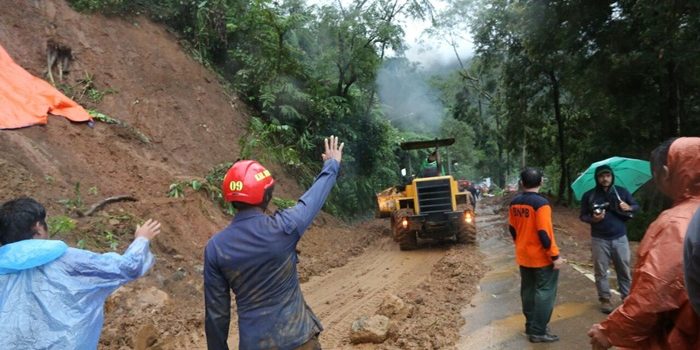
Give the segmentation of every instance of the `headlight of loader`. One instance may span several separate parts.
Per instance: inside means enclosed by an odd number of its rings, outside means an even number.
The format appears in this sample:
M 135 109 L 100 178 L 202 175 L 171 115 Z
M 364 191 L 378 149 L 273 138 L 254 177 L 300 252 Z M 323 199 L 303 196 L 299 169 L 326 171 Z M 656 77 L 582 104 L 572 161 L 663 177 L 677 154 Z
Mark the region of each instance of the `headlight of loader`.
M 464 219 L 467 224 L 471 224 L 473 221 L 473 214 L 471 212 L 467 211 L 465 211 Z

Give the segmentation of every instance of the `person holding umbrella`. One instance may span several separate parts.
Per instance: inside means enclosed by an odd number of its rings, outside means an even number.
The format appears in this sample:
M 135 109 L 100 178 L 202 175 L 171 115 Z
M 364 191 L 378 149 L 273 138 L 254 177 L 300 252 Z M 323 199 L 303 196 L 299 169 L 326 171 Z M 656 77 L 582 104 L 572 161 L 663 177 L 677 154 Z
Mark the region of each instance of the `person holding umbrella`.
M 700 206 L 700 137 L 685 137 L 665 142 L 650 154 L 654 181 L 658 190 L 672 200 L 672 207 L 662 212 L 649 226 L 639 246 L 631 290 L 625 301 L 602 322 L 591 327 L 588 334 L 594 347 L 606 349 L 610 347 L 637 349 L 664 349 L 683 350 L 700 349 L 700 316 L 693 311 L 684 283 L 683 266 L 683 244 L 687 229 L 693 215 Z
M 592 237 L 591 246 L 596 286 L 602 312 L 608 314 L 613 310 L 611 302 L 611 294 L 608 279 L 608 267 L 612 259 L 617 276 L 618 288 L 623 301 L 629 293 L 631 283 L 630 264 L 630 250 L 627 235 L 626 222 L 639 210 L 639 206 L 628 190 L 621 186 L 615 186 L 615 174 L 611 166 L 607 164 L 596 166 L 594 176 L 596 184 L 594 188 L 586 192 L 583 196 L 581 204 L 580 219 L 585 222 L 590 224 Z

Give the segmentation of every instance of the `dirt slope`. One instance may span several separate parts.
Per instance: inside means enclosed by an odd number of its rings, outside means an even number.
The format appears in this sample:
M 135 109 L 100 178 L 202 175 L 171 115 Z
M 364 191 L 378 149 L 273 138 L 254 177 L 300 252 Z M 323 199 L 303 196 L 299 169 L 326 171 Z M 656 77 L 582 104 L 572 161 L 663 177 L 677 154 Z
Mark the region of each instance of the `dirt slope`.
M 0 202 L 25 194 L 36 198 L 48 206 L 49 216 L 70 215 L 77 223 L 76 230 L 55 236 L 74 245 L 82 238 L 93 250 L 110 251 L 110 244 L 116 243 L 119 252 L 130 242 L 134 224 L 150 216 L 163 221 L 163 234 L 152 243 L 157 259 L 156 267 L 144 278 L 122 288 L 107 302 L 100 349 L 204 349 L 201 252 L 209 237 L 227 223 L 229 219 L 201 193 L 188 192 L 185 198 L 167 198 L 168 185 L 178 180 L 200 177 L 217 164 L 238 158 L 238 139 L 244 134 L 248 117 L 244 105 L 220 85 L 216 76 L 186 54 L 171 33 L 143 18 L 113 18 L 75 13 L 63 0 L 5 0 L 0 15 L 0 43 L 19 64 L 38 77 L 46 73 L 44 44 L 49 37 L 70 46 L 76 59 L 64 83 L 76 86 L 89 73 L 98 91 L 114 91 L 99 101 L 87 101 L 87 106 L 124 122 L 126 126 L 98 123 L 92 128 L 85 124 L 72 124 L 61 118 L 50 118 L 48 125 L 0 132 Z M 396 294 L 414 309 L 413 316 L 395 320 L 390 338 L 382 345 L 360 345 L 356 348 L 411 349 L 448 348 L 455 340 L 462 320 L 459 311 L 475 291 L 474 286 L 483 273 L 478 251 L 471 246 L 440 247 L 414 252 L 400 252 L 389 236 L 387 221 L 372 220 L 352 225 L 344 224 L 326 214 L 321 214 L 301 241 L 299 270 L 307 300 L 327 328 L 322 338 L 325 348 L 350 348 L 348 333 L 351 322 L 358 316 L 374 313 L 386 294 Z M 90 218 L 78 218 L 65 201 L 86 207 L 106 197 L 120 194 L 134 195 L 139 201 L 113 203 Z M 275 195 L 285 198 L 296 198 L 302 190 L 273 163 L 273 174 L 279 182 Z M 233 320 L 230 344 L 235 344 L 236 326 Z
M 245 131 L 248 118 L 244 105 L 219 84 L 217 76 L 203 67 L 184 51 L 174 36 L 162 27 L 142 18 L 106 18 L 100 15 L 86 15 L 75 12 L 63 0 L 6 0 L 0 13 L 0 43 L 19 64 L 36 76 L 44 77 L 46 72 L 45 42 L 51 38 L 71 47 L 75 59 L 64 84 L 82 87 L 78 81 L 90 75 L 98 92 L 113 91 L 100 101 L 90 102 L 86 105 L 121 121 L 128 126 L 97 123 L 92 128 L 85 124 L 73 124 L 59 117 L 50 117 L 48 125 L 0 131 L 0 202 L 22 195 L 29 195 L 46 204 L 50 216 L 69 214 L 77 221 L 76 231 L 56 236 L 74 245 L 82 237 L 93 249 L 108 251 L 110 243 L 118 242 L 118 250 L 123 250 L 130 240 L 134 224 L 149 216 L 163 221 L 163 234 L 153 243 L 158 262 L 153 272 L 146 278 L 131 285 L 132 294 L 122 293 L 109 303 L 103 342 L 109 348 L 134 347 L 134 337 L 151 318 L 160 320 L 151 333 L 166 336 L 199 327 L 201 322 L 201 252 L 208 238 L 230 220 L 201 193 L 190 193 L 184 198 L 167 198 L 168 185 L 178 180 L 200 177 L 217 164 L 235 160 L 239 154 L 238 141 Z M 133 194 L 139 201 L 111 204 L 92 218 L 77 218 L 61 201 L 81 201 L 86 208 L 104 198 L 119 194 Z M 288 179 L 276 166 L 270 165 L 278 181 L 276 196 L 292 198 L 301 194 L 294 179 Z M 147 299 L 145 304 L 124 302 L 137 296 Z

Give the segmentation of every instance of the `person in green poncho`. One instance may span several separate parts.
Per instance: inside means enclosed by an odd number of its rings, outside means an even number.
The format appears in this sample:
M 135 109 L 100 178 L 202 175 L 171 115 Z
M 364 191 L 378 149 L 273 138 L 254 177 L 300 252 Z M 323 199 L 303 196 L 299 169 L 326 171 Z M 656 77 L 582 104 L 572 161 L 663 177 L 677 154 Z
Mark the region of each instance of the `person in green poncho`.
M 420 177 L 424 177 L 441 176 L 445 175 L 444 168 L 441 167 L 439 154 L 436 149 L 423 161 L 420 167 Z

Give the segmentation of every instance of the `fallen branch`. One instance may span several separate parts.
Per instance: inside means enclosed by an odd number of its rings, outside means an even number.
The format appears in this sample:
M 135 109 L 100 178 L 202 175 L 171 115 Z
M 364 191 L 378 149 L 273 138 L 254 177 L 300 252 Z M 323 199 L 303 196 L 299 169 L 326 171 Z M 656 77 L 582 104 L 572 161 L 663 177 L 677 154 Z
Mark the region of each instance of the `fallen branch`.
M 137 201 L 136 198 L 129 195 L 120 195 L 106 198 L 90 207 L 88 210 L 83 213 L 82 211 L 77 211 L 78 217 L 90 216 L 107 204 L 115 202 L 124 201 Z

